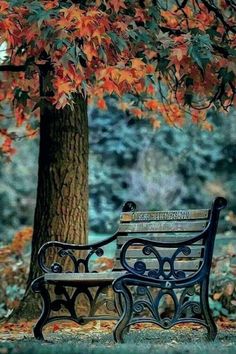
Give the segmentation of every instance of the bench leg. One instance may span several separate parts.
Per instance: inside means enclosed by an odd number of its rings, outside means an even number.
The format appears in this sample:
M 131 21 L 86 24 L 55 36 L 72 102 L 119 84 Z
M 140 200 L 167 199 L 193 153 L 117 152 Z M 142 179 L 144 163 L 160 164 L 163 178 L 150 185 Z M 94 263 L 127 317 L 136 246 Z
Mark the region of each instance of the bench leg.
M 46 324 L 50 314 L 51 309 L 50 306 L 50 296 L 48 291 L 45 286 L 45 282 L 44 282 L 43 278 L 38 278 L 33 282 L 32 287 L 33 291 L 40 294 L 42 296 L 43 302 L 43 306 L 41 315 L 38 321 L 34 327 L 33 329 L 34 337 L 39 340 L 44 340 L 43 333 L 42 335 L 42 330 L 45 324 Z
M 211 313 L 208 300 L 208 279 L 204 279 L 201 285 L 201 294 L 200 294 L 202 310 L 204 318 L 207 324 L 208 328 L 207 327 L 208 332 L 207 339 L 210 341 L 214 341 L 215 338 L 217 334 L 217 327 L 215 323 L 211 314 Z
M 129 327 L 128 324 L 131 318 L 132 312 L 132 297 L 130 292 L 128 288 L 119 281 L 115 281 L 113 287 L 116 293 L 118 293 L 119 302 L 120 308 L 122 311 L 122 313 L 119 313 L 120 317 L 113 331 L 113 335 L 115 342 L 124 342 L 124 340 L 123 336 L 129 331 Z M 121 297 L 123 294 L 123 302 L 121 301 Z
M 119 316 L 122 316 L 123 310 L 124 312 L 123 308 L 124 308 L 122 301 L 122 296 L 119 292 L 119 294 L 115 294 L 116 298 L 115 304 L 116 310 Z M 125 327 L 124 332 L 123 330 L 124 335 L 128 334 L 130 329 L 130 326 L 126 326 L 128 327 Z

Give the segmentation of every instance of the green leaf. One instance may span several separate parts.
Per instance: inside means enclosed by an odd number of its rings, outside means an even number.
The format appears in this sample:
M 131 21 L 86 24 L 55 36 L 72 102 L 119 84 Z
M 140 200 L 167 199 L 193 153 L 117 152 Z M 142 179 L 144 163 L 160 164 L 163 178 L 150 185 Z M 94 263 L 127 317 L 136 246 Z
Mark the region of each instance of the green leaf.
M 193 61 L 203 70 L 204 70 L 206 66 L 212 59 L 212 45 L 209 34 L 197 34 L 194 36 L 192 36 L 192 39 L 190 47 L 188 52 Z
M 226 316 L 230 313 L 229 312 L 226 308 L 222 308 L 221 311 L 221 313 L 225 316 Z
M 25 106 L 26 106 L 27 102 L 27 98 L 28 99 L 30 98 L 27 91 L 22 90 L 21 88 L 17 87 L 16 89 L 15 87 L 14 94 L 14 98 L 20 103 Z
M 193 94 L 191 93 L 186 93 L 184 97 L 184 103 L 188 105 L 190 105 L 192 102 L 193 98 Z
M 109 31 L 111 32 L 108 32 L 109 37 L 110 37 L 115 47 L 119 49 L 120 53 L 121 52 L 125 49 L 127 48 L 127 44 L 125 40 L 117 35 L 116 33 Z

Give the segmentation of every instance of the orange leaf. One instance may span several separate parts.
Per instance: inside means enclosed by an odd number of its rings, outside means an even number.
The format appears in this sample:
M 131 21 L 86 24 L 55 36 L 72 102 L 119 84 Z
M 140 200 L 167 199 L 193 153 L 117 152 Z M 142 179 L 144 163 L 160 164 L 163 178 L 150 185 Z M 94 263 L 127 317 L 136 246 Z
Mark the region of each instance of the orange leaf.
M 53 332 L 55 332 L 59 330 L 60 328 L 60 326 L 56 324 L 54 324 L 53 327 Z
M 145 107 L 151 110 L 158 110 L 160 106 L 159 102 L 155 100 L 148 100 L 145 104 L 144 103 Z
M 143 70 L 146 65 L 140 58 L 133 58 L 135 59 L 131 59 L 132 67 L 133 68 L 137 70 Z
M 110 94 L 114 92 L 115 93 L 119 94 L 119 91 L 117 85 L 115 85 L 115 83 L 111 80 L 108 78 L 106 78 L 103 85 L 103 89 L 109 93 L 110 93 Z
M 89 42 L 88 42 L 83 45 L 83 50 L 86 55 L 86 56 L 89 62 L 90 61 L 93 59 L 94 56 L 96 58 L 98 55 L 97 50 L 95 49 L 93 44 Z
M 16 107 L 14 111 L 17 124 L 18 127 L 22 125 L 25 121 L 27 118 L 26 113 L 25 115 L 24 108 L 22 107 L 18 107 L 20 106 Z
M 155 88 L 151 83 L 147 88 L 147 93 L 151 95 L 153 95 L 155 92 Z
M 13 142 L 11 138 L 7 136 L 5 139 L 5 140 L 1 147 L 2 152 L 7 154 L 12 155 L 16 152 L 16 149 L 12 147 L 12 144 Z
M 122 8 L 125 9 L 126 7 L 123 0 L 113 0 L 110 5 L 111 9 L 112 7 L 116 13 Z
M 0 1 L 0 13 L 2 14 L 9 8 L 9 4 L 5 1 Z
M 214 130 L 214 129 L 213 125 L 206 121 L 204 121 L 201 125 L 203 129 L 209 131 L 210 132 Z
M 48 1 L 49 0 L 45 1 L 44 8 L 47 10 L 53 9 L 54 8 L 58 6 L 59 6 L 59 4 L 58 0 L 54 0 Z
M 144 114 L 144 113 L 141 109 L 137 108 L 134 108 L 129 111 L 135 116 L 139 118 L 142 118 Z
M 161 122 L 155 118 L 153 116 L 151 119 L 150 117 L 150 122 L 153 128 L 155 129 L 159 129 L 161 125 Z
M 97 105 L 100 109 L 105 110 L 107 109 L 107 107 L 106 103 L 104 99 L 100 99 L 97 101 Z

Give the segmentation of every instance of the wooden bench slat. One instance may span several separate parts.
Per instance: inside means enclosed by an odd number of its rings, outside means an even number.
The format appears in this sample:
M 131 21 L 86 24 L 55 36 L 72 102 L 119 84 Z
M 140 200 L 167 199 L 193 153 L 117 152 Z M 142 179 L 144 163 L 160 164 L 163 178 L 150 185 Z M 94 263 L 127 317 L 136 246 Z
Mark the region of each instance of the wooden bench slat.
M 67 282 L 94 282 L 94 281 L 99 283 L 105 281 L 103 282 L 111 281 L 111 282 L 118 277 L 124 275 L 126 271 L 118 271 L 116 272 L 112 271 L 107 272 L 91 273 L 46 273 L 44 276 L 45 281 L 51 281 L 56 282 L 60 281 Z
M 142 249 L 128 249 L 126 252 L 126 259 L 131 258 L 149 258 L 153 257 L 153 254 L 148 255 L 150 256 L 145 255 L 142 251 Z M 202 247 L 190 247 L 191 251 L 190 255 L 185 255 L 181 252 L 180 254 L 179 252 L 178 258 L 193 258 L 198 257 L 198 259 L 201 255 Z M 171 257 L 175 251 L 175 249 L 166 248 L 162 248 L 156 247 L 156 250 L 160 253 L 161 257 Z M 117 249 L 116 252 L 116 258 L 119 259 L 120 257 L 120 249 Z
M 195 270 L 195 271 L 199 268 L 200 262 L 202 259 L 199 258 L 198 260 L 189 260 L 175 261 L 174 264 L 174 269 L 179 270 Z M 158 263 L 157 259 L 146 259 L 145 261 L 142 259 L 141 258 L 140 261 L 144 261 L 147 267 L 147 269 L 157 269 L 158 265 Z M 139 259 L 126 259 L 128 265 L 133 266 Z M 114 269 L 123 269 L 123 268 L 119 260 L 118 260 L 115 262 Z M 164 265 L 164 270 L 169 270 L 170 268 L 170 266 L 166 261 Z
M 125 212 L 121 214 L 120 220 L 121 222 L 142 221 L 149 221 L 180 220 L 195 220 L 208 219 L 210 213 L 210 209 L 201 209 L 197 210 L 184 210 L 162 211 L 157 211 L 135 212 Z
M 124 223 L 119 225 L 119 227 L 118 231 L 122 233 L 132 233 L 155 232 L 181 232 L 202 231 L 206 227 L 207 223 L 202 221 L 190 222 L 185 221 L 181 222 L 176 221 L 172 222 L 168 221 L 161 221 L 159 222 L 152 222 L 130 223 Z
M 193 235 L 191 236 L 171 236 L 163 235 L 159 234 L 159 235 L 152 236 L 154 235 L 147 235 L 145 236 L 141 235 L 137 235 L 137 237 L 142 239 L 154 241 L 159 242 L 169 242 L 173 243 L 173 245 L 175 248 L 174 244 L 178 242 L 182 242 L 190 239 L 194 237 Z M 131 240 L 135 237 L 133 235 L 131 236 L 118 236 L 117 239 L 117 244 L 121 246 L 122 245 L 129 240 Z M 200 245 L 202 244 L 202 240 L 200 240 L 193 244 L 196 245 Z

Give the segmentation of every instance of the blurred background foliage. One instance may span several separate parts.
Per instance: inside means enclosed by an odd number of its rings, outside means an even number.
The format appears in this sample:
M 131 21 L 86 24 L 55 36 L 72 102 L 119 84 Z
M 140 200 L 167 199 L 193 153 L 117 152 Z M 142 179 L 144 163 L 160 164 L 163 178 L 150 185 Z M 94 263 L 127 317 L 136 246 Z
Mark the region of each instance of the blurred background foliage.
M 90 226 L 93 231 L 105 233 L 114 230 L 123 202 L 130 199 L 135 201 L 141 209 L 195 208 L 201 206 L 208 207 L 214 196 L 219 195 L 226 197 L 229 201 L 229 207 L 232 211 L 236 211 L 236 181 L 235 174 L 236 152 L 236 137 L 235 112 L 231 112 L 227 117 L 217 112 L 209 112 L 209 120 L 215 124 L 215 132 L 202 131 L 196 126 L 190 124 L 181 129 L 164 126 L 157 130 L 153 130 L 151 126 L 143 120 L 138 120 L 128 116 L 124 117 L 123 112 L 119 111 L 115 101 L 110 101 L 108 111 L 90 110 Z
M 215 196 L 220 195 L 228 198 L 228 207 L 220 223 L 220 232 L 224 233 L 217 239 L 211 276 L 210 303 L 214 317 L 220 320 L 234 320 L 236 315 L 236 244 L 234 240 L 236 224 L 236 179 L 235 175 L 236 157 L 236 110 L 226 116 L 215 111 L 208 112 L 208 119 L 216 126 L 213 132 L 203 131 L 191 124 L 186 124 L 184 128 L 171 128 L 166 125 L 155 131 L 144 119 L 138 120 L 118 109 L 118 105 L 116 99 L 108 99 L 108 110 L 103 111 L 93 107 L 89 109 L 90 141 L 90 160 L 89 164 L 90 202 L 89 208 L 90 220 L 90 241 L 94 241 L 116 230 L 118 219 L 123 203 L 128 200 L 134 200 L 140 209 L 174 209 L 208 207 Z M 0 165 L 0 288 L 0 317 L 8 316 L 19 303 L 24 293 L 30 257 L 30 242 L 32 230 L 37 181 L 38 140 L 20 139 L 14 144 L 17 151 L 10 163 L 6 161 Z
M 236 157 L 236 111 L 232 112 L 226 116 L 215 111 L 208 112 L 209 120 L 216 126 L 213 132 L 203 131 L 192 124 L 187 124 L 182 129 L 165 126 L 156 131 L 143 119 L 137 120 L 117 108 L 117 101 L 109 98 L 108 105 L 108 110 L 101 110 L 91 107 L 89 111 L 90 139 L 90 162 L 89 166 L 90 200 L 89 210 L 90 218 L 90 230 L 94 233 L 105 234 L 115 231 L 122 204 L 127 200 L 134 200 L 140 209 L 155 209 L 208 207 L 214 196 L 219 195 L 226 197 L 229 201 L 227 218 L 229 222 L 223 225 L 223 229 L 229 229 L 235 225 L 236 199 L 236 179 L 235 175 Z M 32 225 L 37 182 L 37 163 L 38 139 L 29 140 L 17 141 L 15 145 L 17 152 L 9 163 L 2 163 L 0 167 L 0 242 L 5 244 L 11 241 L 15 232 L 22 227 Z

